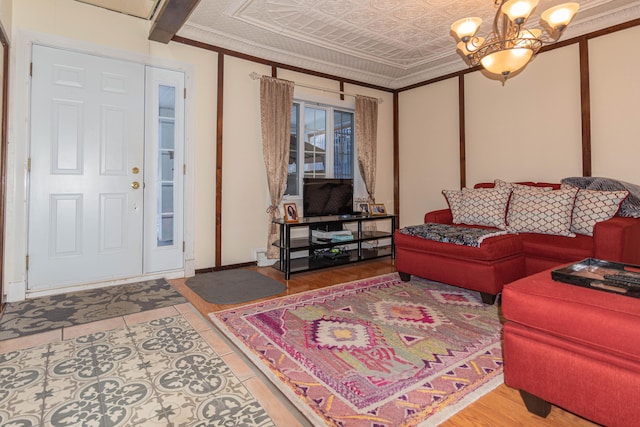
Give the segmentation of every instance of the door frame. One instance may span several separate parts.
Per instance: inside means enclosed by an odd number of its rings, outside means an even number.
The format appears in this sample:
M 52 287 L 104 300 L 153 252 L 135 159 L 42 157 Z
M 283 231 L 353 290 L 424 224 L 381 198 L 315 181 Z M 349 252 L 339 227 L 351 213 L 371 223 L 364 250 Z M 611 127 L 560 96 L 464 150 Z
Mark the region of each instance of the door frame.
M 11 92 L 13 96 L 9 99 L 12 118 L 9 124 L 9 143 L 7 157 L 7 191 L 5 240 L 12 243 L 11 251 L 7 250 L 4 259 L 4 285 L 8 302 L 19 301 L 33 297 L 73 290 L 89 289 L 150 279 L 188 277 L 195 274 L 194 245 L 194 136 L 195 132 L 194 107 L 194 87 L 195 65 L 139 53 L 117 49 L 73 39 L 25 30 L 17 30 L 12 55 Z M 184 72 L 187 95 L 185 102 L 185 124 L 184 163 L 186 167 L 184 178 L 184 239 L 185 245 L 183 269 L 140 276 L 126 279 L 84 284 L 68 289 L 62 288 L 47 292 L 27 292 L 28 212 L 28 196 L 29 186 L 28 163 L 30 148 L 30 117 L 31 89 L 30 66 L 34 44 L 137 63 Z

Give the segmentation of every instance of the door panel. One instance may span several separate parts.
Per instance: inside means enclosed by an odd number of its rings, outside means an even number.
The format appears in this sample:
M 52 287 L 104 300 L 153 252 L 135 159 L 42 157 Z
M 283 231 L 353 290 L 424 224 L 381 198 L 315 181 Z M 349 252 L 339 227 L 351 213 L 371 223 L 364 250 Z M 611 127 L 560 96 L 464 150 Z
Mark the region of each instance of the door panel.
M 141 179 L 133 171 L 143 169 L 144 138 L 144 65 L 33 45 L 33 58 L 31 133 L 31 166 L 29 189 L 29 256 L 28 287 L 29 291 L 39 291 L 72 285 L 142 275 L 143 192 L 142 185 L 134 190 L 132 183 Z
M 150 273 L 182 268 L 184 264 L 183 233 L 184 131 L 184 73 L 152 67 L 146 67 L 146 110 L 145 193 L 144 273 Z

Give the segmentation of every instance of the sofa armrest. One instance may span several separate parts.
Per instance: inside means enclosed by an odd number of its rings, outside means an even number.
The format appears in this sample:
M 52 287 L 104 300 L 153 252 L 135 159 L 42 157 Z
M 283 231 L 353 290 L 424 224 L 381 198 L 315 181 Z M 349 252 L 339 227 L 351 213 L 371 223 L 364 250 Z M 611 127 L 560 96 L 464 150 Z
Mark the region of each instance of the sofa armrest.
M 452 214 L 450 209 L 443 209 L 439 210 L 433 211 L 426 213 L 424 219 L 425 223 L 430 223 L 453 224 L 453 219 Z
M 616 216 L 608 220 L 596 223 L 594 230 L 594 256 L 598 259 L 627 263 L 636 265 L 640 265 L 640 219 L 634 218 L 620 217 Z

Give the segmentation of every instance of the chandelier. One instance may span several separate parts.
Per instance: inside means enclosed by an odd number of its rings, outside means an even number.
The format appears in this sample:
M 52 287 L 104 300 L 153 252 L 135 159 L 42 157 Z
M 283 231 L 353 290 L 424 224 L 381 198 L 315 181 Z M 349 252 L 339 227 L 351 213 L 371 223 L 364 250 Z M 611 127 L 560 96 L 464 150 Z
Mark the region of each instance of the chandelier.
M 541 29 L 535 28 L 529 29 L 523 27 L 529 16 L 537 6 L 539 0 L 494 0 L 497 9 L 493 24 L 493 30 L 487 37 L 475 37 L 482 22 L 482 18 L 474 17 L 464 18 L 452 23 L 451 29 L 459 41 L 457 45 L 458 51 L 471 67 L 480 65 L 489 72 L 500 77 L 504 83 L 511 74 L 525 67 L 545 43 L 552 43 L 559 39 L 579 9 L 578 3 L 566 3 L 548 9 L 541 14 L 540 22 L 546 33 L 544 35 Z

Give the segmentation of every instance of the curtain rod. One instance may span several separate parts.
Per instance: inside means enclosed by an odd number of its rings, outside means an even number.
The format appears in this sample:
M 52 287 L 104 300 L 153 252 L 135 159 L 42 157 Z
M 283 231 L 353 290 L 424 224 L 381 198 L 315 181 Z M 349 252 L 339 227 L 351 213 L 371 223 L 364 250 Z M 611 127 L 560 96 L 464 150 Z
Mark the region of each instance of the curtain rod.
M 294 82 L 294 85 L 297 86 L 318 90 L 325 92 L 340 94 L 354 97 L 358 95 L 342 91 L 325 88 L 309 85 Z M 248 75 L 254 80 L 260 79 L 262 76 L 255 72 L 253 72 Z M 379 104 L 383 103 L 383 98 L 377 98 Z

